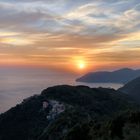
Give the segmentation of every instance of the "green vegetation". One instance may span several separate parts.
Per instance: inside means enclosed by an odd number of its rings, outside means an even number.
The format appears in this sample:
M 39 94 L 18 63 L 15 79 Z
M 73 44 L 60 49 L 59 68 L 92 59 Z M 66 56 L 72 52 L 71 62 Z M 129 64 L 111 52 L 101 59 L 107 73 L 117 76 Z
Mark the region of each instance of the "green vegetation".
M 0 115 L 0 140 L 55 140 L 115 140 L 119 139 L 129 140 L 133 139 L 134 140 L 139 138 L 139 118 L 140 113 L 137 111 L 133 113 L 133 111 L 138 109 L 140 107 L 126 95 L 120 92 L 113 89 L 101 88 L 90 88 L 86 86 L 70 86 L 64 85 L 60 86 L 51 87 L 43 91 L 40 95 L 31 97 L 25 100 L 20 104 L 6 112 Z M 43 110 L 42 104 L 44 100 L 48 102 L 53 100 L 62 103 L 65 107 L 65 111 L 56 116 L 52 119 L 47 119 L 48 114 L 52 110 L 53 106 L 52 104 L 49 104 L 47 108 Z

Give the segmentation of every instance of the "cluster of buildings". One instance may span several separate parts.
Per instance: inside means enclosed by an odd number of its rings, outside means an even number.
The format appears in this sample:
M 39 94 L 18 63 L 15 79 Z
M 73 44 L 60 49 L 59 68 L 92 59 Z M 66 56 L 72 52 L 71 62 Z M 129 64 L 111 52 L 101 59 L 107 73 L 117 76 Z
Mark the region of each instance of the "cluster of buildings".
M 50 110 L 46 117 L 47 117 L 48 120 L 51 120 L 56 118 L 56 116 L 57 116 L 61 113 L 65 111 L 65 107 L 64 104 L 61 103 L 61 102 L 54 100 L 50 100 L 48 101 L 44 101 L 43 104 L 43 108 L 44 110 L 48 108 L 50 105 Z

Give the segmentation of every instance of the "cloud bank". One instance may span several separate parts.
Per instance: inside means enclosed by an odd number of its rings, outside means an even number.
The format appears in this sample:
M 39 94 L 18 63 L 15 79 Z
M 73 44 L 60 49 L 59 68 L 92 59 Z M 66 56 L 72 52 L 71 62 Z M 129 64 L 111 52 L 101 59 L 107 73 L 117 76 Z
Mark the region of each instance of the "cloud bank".
M 91 68 L 93 64 L 102 66 L 102 65 L 111 63 L 115 65 L 130 64 L 127 62 L 131 62 L 131 65 L 138 64 L 140 61 L 140 2 L 137 0 L 98 0 L 100 1 L 92 0 L 80 0 L 76 1 L 70 0 L 21 0 L 23 1 L 15 0 L 1 0 L 0 3 L 0 64 L 7 64 L 11 63 L 18 64 L 29 64 L 53 65 L 67 67 L 71 63 L 72 63 L 75 57 L 81 58 L 85 60 Z

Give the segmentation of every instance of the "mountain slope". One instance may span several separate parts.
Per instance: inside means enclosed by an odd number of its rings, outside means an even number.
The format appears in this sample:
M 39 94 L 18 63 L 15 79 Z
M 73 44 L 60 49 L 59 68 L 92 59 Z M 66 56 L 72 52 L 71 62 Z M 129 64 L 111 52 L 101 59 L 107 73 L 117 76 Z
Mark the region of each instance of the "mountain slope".
M 39 95 L 34 96 L 29 98 L 25 100 L 20 104 L 6 112 L 0 115 L 0 140 L 10 140 L 8 139 L 21 140 L 61 140 L 67 135 L 78 125 L 85 122 L 98 119 L 102 120 L 106 117 L 106 118 L 110 117 L 115 113 L 132 108 L 133 109 L 135 105 L 127 96 L 122 94 L 117 91 L 112 89 L 100 88 L 94 88 L 94 89 L 84 86 L 75 86 L 77 87 L 64 85 L 62 86 L 57 86 L 49 88 L 45 90 Z
M 118 90 L 120 91 L 130 95 L 132 97 L 139 102 L 140 100 L 140 77 L 137 78 L 129 82 L 121 88 Z
M 75 80 L 78 82 L 82 82 L 97 83 L 127 83 L 127 82 L 132 80 L 139 76 L 140 76 L 140 70 L 136 70 L 125 68 L 123 69 L 118 70 L 111 72 L 105 71 L 95 72 L 89 73 Z
M 103 122 L 97 121 L 99 122 L 91 121 L 84 122 L 74 127 L 69 133 L 69 134 L 64 137 L 64 140 L 140 140 L 140 111 L 136 110 L 138 111 L 130 111 L 122 113 L 111 119 L 107 120 Z

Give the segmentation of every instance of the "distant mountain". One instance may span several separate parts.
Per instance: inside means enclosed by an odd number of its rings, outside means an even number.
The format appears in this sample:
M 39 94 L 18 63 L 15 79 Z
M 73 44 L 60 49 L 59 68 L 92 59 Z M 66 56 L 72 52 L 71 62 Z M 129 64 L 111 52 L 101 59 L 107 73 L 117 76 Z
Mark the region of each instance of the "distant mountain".
M 92 72 L 85 75 L 75 80 L 78 82 L 96 83 L 127 83 L 127 82 L 132 80 L 139 76 L 140 76 L 140 70 L 135 70 L 127 68 L 123 68 L 125 69 L 121 69 L 114 71 L 110 72 L 106 71 Z
M 100 123 L 104 120 L 113 116 L 113 114 L 119 114 L 120 111 L 124 111 L 130 109 L 135 109 L 135 104 L 128 96 L 117 91 L 113 89 L 101 88 L 91 88 L 84 86 L 70 86 L 64 85 L 62 86 L 57 86 L 46 89 L 40 95 L 36 95 L 32 97 L 25 99 L 22 103 L 17 105 L 17 106 L 12 108 L 8 111 L 0 115 L 0 140 L 73 140 L 77 139 L 84 140 L 92 140 L 89 134 L 89 124 L 92 128 L 96 123 L 98 119 Z M 96 133 L 90 133 L 94 136 Z
M 129 95 L 139 102 L 140 102 L 140 77 L 137 78 L 129 82 L 121 88 L 118 90 L 121 91 L 128 94 Z

